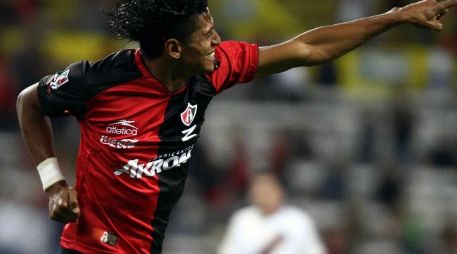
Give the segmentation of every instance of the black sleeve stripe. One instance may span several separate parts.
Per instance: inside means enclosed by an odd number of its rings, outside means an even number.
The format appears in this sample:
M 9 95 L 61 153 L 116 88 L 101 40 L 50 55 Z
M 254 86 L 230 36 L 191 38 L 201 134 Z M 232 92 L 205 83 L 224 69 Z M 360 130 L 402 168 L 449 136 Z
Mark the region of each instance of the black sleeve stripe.
M 45 77 L 39 82 L 38 93 L 40 103 L 44 114 L 51 116 L 65 115 L 66 113 L 70 113 L 78 117 L 82 117 L 86 111 L 86 103 L 93 97 L 106 89 L 129 81 L 137 78 L 142 75 L 134 63 L 134 50 L 122 50 L 92 64 L 87 61 L 71 64 L 65 69 L 52 76 Z

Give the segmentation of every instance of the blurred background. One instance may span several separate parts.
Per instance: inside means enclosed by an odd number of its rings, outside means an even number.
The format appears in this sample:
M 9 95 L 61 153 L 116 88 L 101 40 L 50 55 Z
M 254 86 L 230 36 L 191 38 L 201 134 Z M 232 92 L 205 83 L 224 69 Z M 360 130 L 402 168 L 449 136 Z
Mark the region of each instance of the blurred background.
M 441 34 L 406 25 L 400 26 L 374 39 L 359 49 L 334 62 L 311 68 L 300 68 L 232 88 L 214 100 L 208 111 L 202 137 L 192 157 L 192 166 L 185 193 L 173 213 L 165 242 L 164 254 L 216 253 L 230 217 L 237 209 L 246 205 L 246 186 L 253 171 L 274 171 L 284 183 L 288 194 L 288 202 L 306 210 L 314 220 L 329 253 L 457 253 L 457 83 L 457 8 L 444 17 L 445 29 Z M 107 31 L 103 11 L 115 7 L 115 0 L 0 0 L 0 253 L 57 253 L 60 225 L 49 220 L 47 214 L 47 197 L 42 190 L 39 178 L 21 140 L 15 113 L 15 97 L 24 88 L 70 64 L 83 59 L 96 60 L 120 48 L 137 46 L 126 41 L 113 40 Z M 289 0 L 209 0 L 218 31 L 224 39 L 243 40 L 265 45 L 282 41 L 311 28 L 379 13 L 413 1 L 389 0 L 323 0 L 317 1 Z M 74 118 L 59 118 L 54 121 L 56 145 L 61 164 L 69 181 L 73 181 L 75 156 L 80 132 Z

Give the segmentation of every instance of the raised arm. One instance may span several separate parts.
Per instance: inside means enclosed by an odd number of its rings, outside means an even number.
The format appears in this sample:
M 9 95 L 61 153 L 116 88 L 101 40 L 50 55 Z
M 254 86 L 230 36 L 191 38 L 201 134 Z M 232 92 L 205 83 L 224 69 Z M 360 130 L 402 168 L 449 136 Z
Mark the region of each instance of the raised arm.
M 320 64 L 337 58 L 356 48 L 371 38 L 397 25 L 401 24 L 408 23 L 438 31 L 442 31 L 442 24 L 441 19 L 448 9 L 457 5 L 457 0 L 447 0 L 443 1 L 431 0 L 424 0 L 399 8 L 395 8 L 384 14 L 363 18 L 349 22 L 320 27 L 306 32 L 286 42 L 275 45 L 260 48 L 259 63 L 257 77 L 284 71 L 291 68 L 302 66 L 310 66 Z
M 79 216 L 79 208 L 77 202 L 77 194 L 73 189 L 69 188 L 65 180 L 55 174 L 55 170 L 59 170 L 55 156 L 52 133 L 52 129 L 50 119 L 42 114 L 37 95 L 37 88 L 38 84 L 35 84 L 22 91 L 17 100 L 17 112 L 21 130 L 25 144 L 34 162 L 38 166 L 45 190 L 49 198 L 49 214 L 50 218 L 64 223 L 76 220 Z M 48 187 L 46 182 L 52 184 Z

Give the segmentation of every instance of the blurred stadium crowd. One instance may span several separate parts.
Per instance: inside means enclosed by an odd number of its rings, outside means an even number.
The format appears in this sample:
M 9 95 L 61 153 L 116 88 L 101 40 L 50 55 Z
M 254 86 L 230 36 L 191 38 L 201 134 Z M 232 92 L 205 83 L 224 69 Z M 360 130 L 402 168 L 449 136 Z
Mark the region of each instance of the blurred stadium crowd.
M 445 31 L 437 33 L 408 26 L 401 26 L 373 40 L 358 50 L 334 62 L 313 68 L 300 68 L 231 89 L 215 100 L 209 110 L 203 136 L 193 156 L 193 164 L 185 193 L 172 216 L 164 253 L 215 253 L 230 215 L 245 204 L 246 185 L 252 172 L 267 170 L 275 172 L 285 184 L 289 202 L 306 210 L 316 222 L 329 254 L 352 253 L 457 253 L 457 97 L 457 13 L 454 9 L 445 19 Z M 0 0 L 0 172 L 0 253 L 57 253 L 60 225 L 47 220 L 47 199 L 41 188 L 38 176 L 20 138 L 15 113 L 15 96 L 27 86 L 75 61 L 85 59 L 96 60 L 122 47 L 136 47 L 130 42 L 112 40 L 106 29 L 103 11 L 115 6 L 115 0 Z M 412 1 L 376 0 L 323 0 L 317 1 L 277 0 L 211 0 L 210 4 L 218 30 L 225 39 L 245 40 L 263 45 L 281 41 L 310 28 L 378 13 Z M 63 168 L 70 179 L 74 171 L 74 160 L 80 134 L 74 119 L 54 119 L 56 146 Z

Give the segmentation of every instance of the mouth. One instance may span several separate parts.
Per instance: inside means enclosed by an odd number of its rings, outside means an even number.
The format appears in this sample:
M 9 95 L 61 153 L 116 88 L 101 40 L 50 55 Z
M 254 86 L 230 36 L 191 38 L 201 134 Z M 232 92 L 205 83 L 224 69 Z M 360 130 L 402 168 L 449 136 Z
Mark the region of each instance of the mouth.
M 215 55 L 215 51 L 211 51 L 213 52 L 207 54 L 205 57 L 205 59 L 212 62 L 214 66 L 214 69 L 217 70 L 219 68 L 220 64 L 219 58 L 218 60 Z
M 207 54 L 205 57 L 207 59 L 211 61 L 214 61 L 215 59 L 215 51 L 211 51 L 213 52 Z

